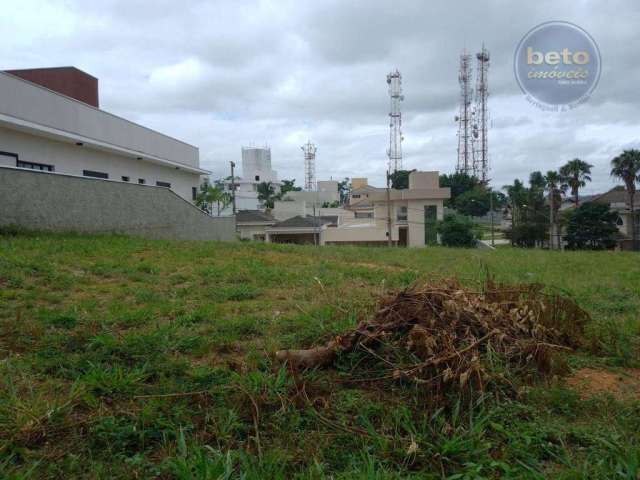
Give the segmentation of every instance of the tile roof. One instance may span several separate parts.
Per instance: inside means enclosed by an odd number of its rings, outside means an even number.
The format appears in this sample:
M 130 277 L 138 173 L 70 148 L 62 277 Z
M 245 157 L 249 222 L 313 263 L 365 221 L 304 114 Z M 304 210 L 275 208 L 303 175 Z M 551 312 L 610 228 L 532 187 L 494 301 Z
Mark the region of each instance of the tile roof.
M 236 215 L 236 223 L 275 223 L 276 219 L 272 215 L 262 211 L 258 210 L 239 210 Z
M 277 223 L 272 228 L 312 228 L 326 224 L 337 223 L 337 216 L 327 216 L 315 217 L 307 215 L 308 216 L 301 216 L 299 215 Z
M 601 203 L 613 204 L 614 203 L 621 203 L 626 204 L 628 200 L 628 195 L 624 186 L 617 186 L 606 192 L 602 194 L 593 196 L 590 201 Z

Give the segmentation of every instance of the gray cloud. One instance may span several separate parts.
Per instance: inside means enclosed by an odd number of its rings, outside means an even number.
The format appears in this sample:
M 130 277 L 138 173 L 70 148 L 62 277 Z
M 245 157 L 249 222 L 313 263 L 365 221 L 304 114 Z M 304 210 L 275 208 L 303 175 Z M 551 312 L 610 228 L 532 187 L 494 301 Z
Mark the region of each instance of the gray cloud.
M 384 175 L 388 137 L 388 102 L 385 74 L 398 67 L 403 75 L 405 99 L 403 106 L 405 167 L 450 172 L 456 161 L 457 70 L 459 53 L 465 47 L 474 53 L 484 42 L 493 55 L 490 72 L 492 130 L 489 134 L 493 184 L 498 187 L 517 178 L 526 179 L 531 170 L 550 170 L 577 156 L 595 164 L 593 182 L 587 190 L 596 191 L 611 187 L 608 163 L 622 148 L 640 144 L 639 94 L 640 66 L 636 45 L 640 44 L 640 4 L 634 0 L 512 3 L 496 0 L 476 2 L 411 0 L 402 2 L 329 0 L 320 2 L 268 1 L 137 1 L 111 0 L 98 2 L 17 0 L 6 4 L 0 23 L 3 33 L 2 53 L 6 68 L 60 65 L 75 65 L 100 78 L 101 107 L 200 146 L 202 164 L 218 175 L 226 174 L 228 160 L 238 160 L 242 144 L 270 144 L 274 163 L 281 176 L 302 179 L 302 158 L 299 146 L 309 138 L 318 144 L 318 174 L 322 177 L 367 176 L 381 184 Z M 589 31 L 599 44 L 604 64 L 600 83 L 589 102 L 576 110 L 560 114 L 545 113 L 526 103 L 513 77 L 513 54 L 518 41 L 532 26 L 551 19 L 572 21 Z

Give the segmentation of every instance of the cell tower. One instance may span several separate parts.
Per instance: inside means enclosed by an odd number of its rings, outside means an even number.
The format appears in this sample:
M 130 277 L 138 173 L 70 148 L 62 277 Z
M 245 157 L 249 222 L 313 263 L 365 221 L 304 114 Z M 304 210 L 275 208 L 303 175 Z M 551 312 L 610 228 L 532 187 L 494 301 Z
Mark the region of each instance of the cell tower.
M 402 142 L 403 138 L 401 128 L 401 119 L 400 102 L 404 100 L 402 93 L 402 78 L 400 72 L 397 70 L 388 74 L 386 80 L 389 86 L 390 104 L 390 141 L 387 153 L 389 160 L 389 170 L 394 172 L 402 168 Z
M 488 151 L 488 115 L 487 100 L 489 95 L 488 86 L 488 72 L 490 56 L 488 51 L 483 45 L 482 50 L 476 54 L 477 63 L 476 76 L 475 107 L 475 120 L 473 126 L 474 160 L 473 161 L 473 174 L 484 184 L 488 183 L 489 164 Z
M 301 148 L 304 153 L 305 179 L 305 190 L 310 191 L 316 191 L 315 170 L 315 155 L 317 150 L 316 146 L 309 141 L 301 147 Z
M 471 55 L 464 50 L 460 57 L 459 79 L 460 89 L 460 110 L 459 115 L 454 118 L 458 123 L 458 157 L 456 171 L 460 173 L 465 173 L 470 175 L 472 173 L 473 161 L 472 140 L 471 136 L 472 120 L 473 113 L 471 107 L 472 96 L 471 79 L 472 72 L 471 59 Z

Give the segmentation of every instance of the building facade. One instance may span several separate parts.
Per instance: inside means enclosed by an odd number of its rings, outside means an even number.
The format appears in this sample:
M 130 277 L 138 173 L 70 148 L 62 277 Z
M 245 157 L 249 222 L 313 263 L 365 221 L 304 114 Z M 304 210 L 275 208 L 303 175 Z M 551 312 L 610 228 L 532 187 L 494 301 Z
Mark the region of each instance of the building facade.
M 201 175 L 210 173 L 200 168 L 198 148 L 101 110 L 84 101 L 53 90 L 58 84 L 52 83 L 48 88 L 19 76 L 0 71 L 0 166 L 33 169 L 45 172 L 96 178 L 106 180 L 164 187 L 169 188 L 187 201 L 194 201 Z M 39 79 L 46 78 L 46 69 L 38 69 Z M 60 69 L 53 69 L 57 79 L 60 75 Z M 74 94 L 71 86 L 67 93 Z M 86 88 L 79 91 L 86 93 Z

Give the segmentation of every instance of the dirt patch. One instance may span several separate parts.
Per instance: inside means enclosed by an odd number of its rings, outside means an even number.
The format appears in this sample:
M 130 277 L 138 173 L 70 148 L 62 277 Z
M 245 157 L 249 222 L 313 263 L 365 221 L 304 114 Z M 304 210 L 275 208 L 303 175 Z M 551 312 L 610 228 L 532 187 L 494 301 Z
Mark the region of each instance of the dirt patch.
M 582 398 L 589 398 L 600 395 L 608 394 L 619 400 L 637 399 L 640 400 L 640 369 L 628 369 L 618 372 L 589 368 L 584 368 L 573 373 L 567 380 L 567 385 L 577 391 Z

